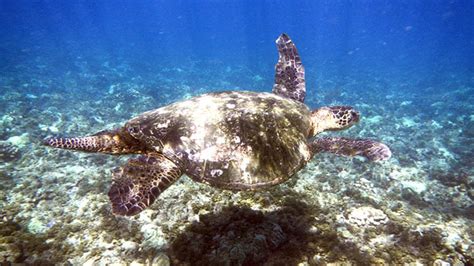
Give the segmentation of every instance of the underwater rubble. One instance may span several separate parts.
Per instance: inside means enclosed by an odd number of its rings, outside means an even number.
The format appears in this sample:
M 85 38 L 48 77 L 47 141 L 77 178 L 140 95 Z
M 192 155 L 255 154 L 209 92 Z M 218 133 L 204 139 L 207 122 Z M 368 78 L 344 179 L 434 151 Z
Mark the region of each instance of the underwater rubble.
M 202 93 L 222 89 L 243 89 L 270 90 L 273 77 L 255 73 L 243 66 L 226 66 L 220 61 L 207 62 L 191 61 L 178 68 L 172 66 L 153 71 L 154 78 L 132 72 L 133 66 L 111 62 L 91 68 L 86 61 L 77 61 L 76 65 L 82 72 L 76 76 L 70 73 L 53 77 L 33 71 L 23 73 L 21 92 L 15 89 L 19 82 L 5 76 L 1 77 L 0 111 L 0 257 L 7 262 L 34 264 L 106 265 L 116 263 L 135 265 L 317 265 L 334 263 L 373 264 L 395 264 L 416 263 L 432 265 L 461 265 L 474 263 L 474 171 L 472 157 L 474 138 L 474 83 L 464 87 L 448 82 L 438 85 L 453 89 L 442 92 L 433 92 L 422 100 L 419 95 L 398 92 L 396 83 L 389 89 L 384 88 L 389 81 L 378 80 L 362 73 L 355 78 L 322 81 L 317 91 L 309 87 L 308 102 L 312 107 L 344 103 L 356 107 L 363 115 L 359 125 L 337 134 L 377 139 L 391 146 L 393 158 L 383 163 L 370 163 L 362 158 L 347 158 L 326 154 L 319 154 L 291 180 L 279 186 L 256 192 L 230 192 L 195 183 L 185 176 L 164 192 L 149 209 L 134 217 L 121 217 L 112 215 L 106 194 L 111 182 L 111 171 L 128 158 L 51 149 L 41 146 L 42 138 L 51 135 L 83 135 L 113 127 L 141 112 Z M 458 107 L 452 107 L 447 99 L 457 98 Z M 67 87 L 66 91 L 48 89 Z M 380 93 L 385 95 L 381 105 Z M 361 91 L 358 87 L 371 88 Z

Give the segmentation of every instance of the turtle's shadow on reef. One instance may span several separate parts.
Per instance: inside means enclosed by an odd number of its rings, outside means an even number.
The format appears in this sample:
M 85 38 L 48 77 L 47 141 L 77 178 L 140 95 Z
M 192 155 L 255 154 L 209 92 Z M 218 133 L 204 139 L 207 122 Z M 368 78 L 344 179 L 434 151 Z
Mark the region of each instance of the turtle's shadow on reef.
M 169 252 L 173 264 L 181 265 L 296 265 L 304 260 L 304 255 L 310 258 L 318 252 L 344 254 L 355 261 L 366 262 L 365 257 L 356 247 L 350 247 L 339 241 L 333 224 L 325 221 L 318 223 L 318 227 L 314 226 L 316 217 L 324 214 L 317 207 L 313 207 L 300 200 L 290 199 L 285 201 L 280 209 L 266 213 L 246 207 L 229 206 L 224 208 L 219 213 L 211 213 L 200 216 L 200 221 L 190 224 L 171 244 Z

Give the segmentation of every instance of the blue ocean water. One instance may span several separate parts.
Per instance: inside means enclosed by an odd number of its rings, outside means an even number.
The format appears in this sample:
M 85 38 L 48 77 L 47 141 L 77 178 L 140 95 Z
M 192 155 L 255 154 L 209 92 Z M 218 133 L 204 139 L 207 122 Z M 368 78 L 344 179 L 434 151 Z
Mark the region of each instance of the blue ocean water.
M 104 60 L 122 60 L 130 63 L 138 74 L 144 73 L 153 76 L 153 68 L 181 65 L 188 60 L 212 61 L 219 60 L 230 66 L 243 65 L 266 78 L 265 88 L 271 87 L 275 56 L 274 41 L 280 33 L 285 32 L 294 37 L 308 69 L 309 81 L 316 85 L 318 80 L 324 76 L 349 75 L 367 71 L 386 79 L 401 77 L 415 80 L 420 75 L 427 79 L 449 73 L 464 75 L 467 81 L 472 74 L 473 50 L 473 1 L 300 1 L 296 3 L 280 1 L 146 1 L 139 3 L 128 1 L 72 1 L 1 1 L 2 70 L 13 71 L 11 66 L 36 60 L 45 64 L 49 62 L 60 71 L 73 70 L 77 58 Z
M 1 174 L 0 214 L 6 229 L 0 232 L 0 253 L 9 262 L 44 262 L 82 264 L 103 251 L 91 241 L 81 242 L 81 249 L 71 247 L 65 251 L 59 242 L 77 243 L 66 236 L 54 237 L 56 228 L 68 228 L 66 220 L 81 220 L 82 225 L 92 222 L 98 214 L 104 225 L 114 221 L 115 229 L 97 225 L 94 230 L 115 235 L 116 228 L 142 228 L 145 220 L 135 220 L 131 225 L 101 210 L 108 207 L 105 196 L 96 200 L 101 203 L 91 215 L 81 209 L 81 199 L 96 194 L 105 194 L 110 183 L 110 169 L 124 161 L 97 155 L 73 155 L 69 152 L 57 152 L 40 145 L 43 138 L 55 135 L 86 135 L 116 126 L 138 113 L 210 91 L 235 90 L 271 91 L 274 81 L 274 66 L 278 58 L 274 40 L 282 33 L 287 33 L 296 44 L 306 70 L 307 93 L 306 104 L 312 108 L 327 105 L 352 105 L 362 112 L 361 125 L 340 133 L 345 136 L 378 139 L 390 146 L 394 157 L 382 166 L 322 156 L 318 174 L 304 173 L 310 178 L 329 176 L 337 183 L 329 191 L 340 198 L 340 208 L 348 211 L 365 204 L 382 209 L 395 225 L 384 231 L 386 235 L 394 235 L 387 243 L 398 243 L 400 254 L 376 248 L 369 252 L 360 247 L 368 244 L 355 236 L 350 248 L 342 244 L 348 238 L 333 218 L 324 221 L 333 231 L 323 236 L 336 235 L 331 245 L 314 248 L 308 243 L 299 254 L 296 249 L 268 244 L 264 258 L 251 257 L 255 250 L 242 251 L 247 257 L 230 261 L 239 264 L 265 263 L 271 256 L 281 254 L 292 263 L 305 261 L 309 263 L 347 261 L 359 263 L 376 262 L 380 258 L 389 263 L 415 262 L 430 263 L 438 259 L 450 262 L 474 263 L 472 249 L 474 209 L 474 0 L 401 1 L 252 1 L 248 0 L 130 1 L 16 1 L 0 0 L 0 142 Z M 214 221 L 220 218 L 197 211 L 180 218 L 158 215 L 174 222 L 167 227 L 159 227 L 161 242 L 148 237 L 143 228 L 116 238 L 142 244 L 142 248 L 116 249 L 116 255 L 127 262 L 160 252 L 176 264 L 193 261 L 182 254 L 206 253 L 207 242 L 191 251 L 181 248 L 189 243 L 183 235 L 214 229 L 225 230 L 218 226 L 193 225 L 186 234 L 176 228 L 188 226 L 197 215 Z M 264 216 L 267 224 L 280 224 L 288 244 L 292 238 L 310 242 L 281 224 L 282 211 Z M 345 173 L 355 180 L 366 179 L 377 189 L 389 192 L 382 196 L 363 187 L 347 192 L 353 179 L 346 179 Z M 412 220 L 396 223 L 399 209 L 431 217 L 430 221 Z M 62 211 L 47 212 L 49 204 L 73 206 L 71 212 L 82 212 L 68 218 Z M 178 192 L 176 210 L 167 204 L 169 216 L 189 205 Z M 232 218 L 237 213 L 254 217 L 251 208 L 238 210 L 223 210 Z M 213 201 L 195 208 L 214 210 L 219 204 Z M 356 255 L 338 256 L 330 252 L 336 248 L 342 252 Z M 41 243 L 41 247 L 26 244 L 33 238 Z M 423 232 L 433 238 L 416 237 L 414 232 Z M 333 210 L 319 201 L 321 210 Z M 452 232 L 441 234 L 447 228 L 454 228 Z M 427 227 L 439 233 L 428 234 Z M 218 193 L 207 187 L 207 194 Z M 217 261 L 202 259 L 201 263 Z M 145 236 L 135 237 L 135 231 Z M 306 202 L 317 202 L 311 197 Z

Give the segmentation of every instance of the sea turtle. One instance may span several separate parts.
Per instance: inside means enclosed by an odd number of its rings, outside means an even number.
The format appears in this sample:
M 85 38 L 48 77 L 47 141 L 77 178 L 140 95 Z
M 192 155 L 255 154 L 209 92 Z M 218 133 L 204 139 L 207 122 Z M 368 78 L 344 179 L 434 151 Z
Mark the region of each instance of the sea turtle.
M 90 136 L 75 138 L 46 138 L 45 144 L 53 147 L 93 152 L 100 152 L 112 154 L 143 154 L 139 157 L 131 159 L 124 165 L 113 172 L 113 183 L 108 193 L 114 214 L 131 216 L 139 213 L 153 203 L 162 192 L 184 174 L 197 181 L 221 188 L 233 190 L 254 190 L 279 184 L 287 180 L 302 168 L 316 153 L 324 151 L 347 156 L 361 155 L 372 161 L 385 160 L 392 156 L 389 148 L 384 144 L 370 140 L 329 137 L 313 139 L 315 135 L 323 131 L 346 129 L 359 121 L 359 113 L 350 106 L 338 106 L 322 107 L 312 111 L 303 103 L 306 94 L 304 72 L 300 57 L 293 42 L 285 33 L 276 40 L 279 56 L 276 66 L 275 82 L 272 93 L 261 93 L 246 91 L 229 91 L 209 93 L 143 113 L 125 123 L 123 127 L 113 130 L 103 131 Z

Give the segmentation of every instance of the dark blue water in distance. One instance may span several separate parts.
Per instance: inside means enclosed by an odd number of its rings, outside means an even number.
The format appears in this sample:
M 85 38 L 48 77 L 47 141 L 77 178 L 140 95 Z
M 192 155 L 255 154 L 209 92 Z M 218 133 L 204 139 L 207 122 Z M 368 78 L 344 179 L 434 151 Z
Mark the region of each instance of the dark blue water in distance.
M 43 263 L 69 263 L 76 265 L 91 263 L 153 263 L 157 265 L 230 265 L 316 265 L 333 262 L 348 262 L 358 264 L 448 263 L 473 264 L 474 171 L 474 0 L 402 0 L 268 1 L 242 0 L 50 1 L 0 0 L 0 228 L 0 261 L 32 264 Z M 307 94 L 305 103 L 312 109 L 327 105 L 351 105 L 362 114 L 360 123 L 346 131 L 325 133 L 329 135 L 373 139 L 388 144 L 394 156 L 384 163 L 370 163 L 363 159 L 319 154 L 292 181 L 257 193 L 220 190 L 183 178 L 162 195 L 150 209 L 135 217 L 116 217 L 111 212 L 107 194 L 111 181 L 111 170 L 125 163 L 127 158 L 51 149 L 41 145 L 44 138 L 54 136 L 82 136 L 117 127 L 135 115 L 207 92 L 229 90 L 271 91 L 278 57 L 275 41 L 281 33 L 287 33 L 296 44 L 306 70 Z
M 274 41 L 280 33 L 285 32 L 295 39 L 309 72 L 308 79 L 314 86 L 322 75 L 350 75 L 360 71 L 376 73 L 379 77 L 394 78 L 400 76 L 416 79 L 417 72 L 422 73 L 424 79 L 449 73 L 457 73 L 469 77 L 473 70 L 473 1 L 298 1 L 294 3 L 290 1 L 145 1 L 137 3 L 132 1 L 1 1 L 2 71 L 11 71 L 11 64 L 25 63 L 38 57 L 46 62 L 55 61 L 61 65 L 52 64 L 63 71 L 74 70 L 72 63 L 78 56 L 86 59 L 101 57 L 108 60 L 125 60 L 133 65 L 133 71 L 147 71 L 139 66 L 161 67 L 180 64 L 186 60 L 220 60 L 229 66 L 242 64 L 266 78 L 272 76 L 275 57 Z M 270 88 L 273 81 L 269 78 L 263 89 Z

